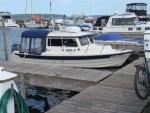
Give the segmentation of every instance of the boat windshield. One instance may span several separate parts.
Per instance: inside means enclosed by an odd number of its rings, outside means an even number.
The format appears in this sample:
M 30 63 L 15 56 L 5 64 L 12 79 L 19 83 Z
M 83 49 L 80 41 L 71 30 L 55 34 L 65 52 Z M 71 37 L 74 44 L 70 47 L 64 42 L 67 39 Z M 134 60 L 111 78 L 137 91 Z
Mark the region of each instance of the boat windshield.
M 81 46 L 84 46 L 89 44 L 89 42 L 87 36 L 83 36 L 85 37 L 80 37 L 79 39 Z
M 21 41 L 21 47 L 20 52 L 28 53 L 33 54 L 41 54 L 42 52 L 42 48 L 44 47 L 42 43 L 42 38 L 22 38 Z

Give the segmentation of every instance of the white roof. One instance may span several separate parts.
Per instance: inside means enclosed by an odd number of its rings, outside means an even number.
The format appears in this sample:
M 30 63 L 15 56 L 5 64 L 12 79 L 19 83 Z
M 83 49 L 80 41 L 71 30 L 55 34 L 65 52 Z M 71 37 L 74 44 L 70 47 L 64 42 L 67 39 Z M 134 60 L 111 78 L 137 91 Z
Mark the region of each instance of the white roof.
M 47 36 L 51 36 L 58 37 L 56 36 L 61 37 L 61 36 L 64 37 L 76 37 L 88 35 L 94 35 L 92 33 L 88 32 L 83 32 L 80 30 L 79 29 L 81 28 L 78 27 L 73 26 L 69 27 L 62 27 L 62 30 L 61 27 L 59 31 L 54 31 L 49 33 Z
M 65 37 L 63 36 L 68 37 L 77 37 L 87 35 L 94 35 L 92 33 L 86 32 L 82 32 L 74 33 L 66 32 L 56 31 L 52 31 L 54 32 L 50 32 L 47 36 L 60 36 Z

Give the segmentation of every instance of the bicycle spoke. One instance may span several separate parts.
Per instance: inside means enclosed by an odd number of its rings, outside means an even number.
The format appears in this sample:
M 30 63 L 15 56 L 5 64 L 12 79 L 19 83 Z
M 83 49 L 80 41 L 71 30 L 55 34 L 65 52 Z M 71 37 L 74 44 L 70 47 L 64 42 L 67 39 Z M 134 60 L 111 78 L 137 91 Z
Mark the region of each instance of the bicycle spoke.
M 146 75 L 146 69 L 144 68 L 138 68 L 136 71 L 134 81 L 134 85 L 135 91 L 137 95 L 140 99 L 145 100 L 148 96 L 149 91 L 148 90 L 148 84 L 150 83 L 147 82 Z

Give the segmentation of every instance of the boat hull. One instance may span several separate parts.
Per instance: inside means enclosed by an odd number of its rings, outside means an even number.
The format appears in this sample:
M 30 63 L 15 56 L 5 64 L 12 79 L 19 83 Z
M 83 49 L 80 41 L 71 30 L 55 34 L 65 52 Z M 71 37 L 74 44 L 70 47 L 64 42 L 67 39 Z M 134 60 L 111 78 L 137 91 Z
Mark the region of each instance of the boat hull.
M 26 26 L 24 27 L 35 29 L 39 29 L 47 27 L 47 23 L 38 24 L 33 22 L 27 22 L 23 24 Z
M 11 57 L 12 61 L 17 62 L 29 63 L 34 64 L 40 64 L 44 65 L 59 66 L 75 67 L 90 68 L 96 68 L 113 67 L 118 67 L 122 65 L 127 59 L 130 56 L 132 51 L 130 51 L 130 52 L 114 54 L 106 55 L 102 55 L 84 56 L 51 56 L 33 55 L 26 55 L 18 53 L 12 53 Z

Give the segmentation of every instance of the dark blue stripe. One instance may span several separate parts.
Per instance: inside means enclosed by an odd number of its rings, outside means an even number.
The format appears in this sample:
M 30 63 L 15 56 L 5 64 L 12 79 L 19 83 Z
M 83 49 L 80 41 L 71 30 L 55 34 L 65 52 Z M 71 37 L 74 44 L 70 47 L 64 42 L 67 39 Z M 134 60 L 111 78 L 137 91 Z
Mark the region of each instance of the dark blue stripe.
M 38 59 L 55 60 L 86 60 L 90 59 L 88 60 L 95 59 L 110 58 L 111 56 L 118 55 L 122 55 L 126 53 L 118 53 L 120 54 L 106 55 L 100 55 L 86 56 L 49 56 L 35 55 L 25 55 L 25 58 Z M 18 56 L 23 58 L 24 56 L 24 54 L 19 53 L 21 54 L 15 54 L 18 55 Z M 129 53 L 131 52 L 126 52 Z

